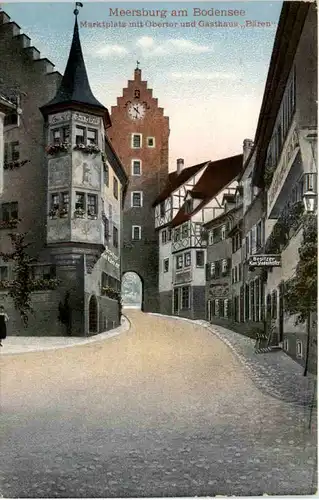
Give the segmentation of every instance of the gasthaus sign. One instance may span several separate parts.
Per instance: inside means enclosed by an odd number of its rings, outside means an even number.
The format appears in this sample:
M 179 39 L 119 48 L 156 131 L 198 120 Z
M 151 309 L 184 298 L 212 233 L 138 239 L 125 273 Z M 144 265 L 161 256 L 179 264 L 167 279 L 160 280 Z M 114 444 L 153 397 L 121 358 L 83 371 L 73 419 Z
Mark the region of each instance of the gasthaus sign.
M 250 257 L 249 260 L 249 267 L 280 267 L 281 265 L 281 256 L 279 255 L 269 255 L 265 254 L 267 255 L 255 255 Z

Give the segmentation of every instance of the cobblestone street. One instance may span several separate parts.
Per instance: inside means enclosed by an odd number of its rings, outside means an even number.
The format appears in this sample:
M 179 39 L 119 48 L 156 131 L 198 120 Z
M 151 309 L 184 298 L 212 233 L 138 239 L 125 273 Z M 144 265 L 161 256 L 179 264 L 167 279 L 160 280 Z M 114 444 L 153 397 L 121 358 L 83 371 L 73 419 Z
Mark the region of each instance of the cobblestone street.
M 201 325 L 145 314 L 138 311 L 127 311 L 132 328 L 118 336 L 85 345 L 51 351 L 1 356 L 1 493 L 3 497 L 15 498 L 134 497 L 242 495 L 271 495 L 314 494 L 316 490 L 316 437 L 313 425 L 309 426 L 309 408 L 271 397 L 257 387 L 240 361 L 220 338 Z

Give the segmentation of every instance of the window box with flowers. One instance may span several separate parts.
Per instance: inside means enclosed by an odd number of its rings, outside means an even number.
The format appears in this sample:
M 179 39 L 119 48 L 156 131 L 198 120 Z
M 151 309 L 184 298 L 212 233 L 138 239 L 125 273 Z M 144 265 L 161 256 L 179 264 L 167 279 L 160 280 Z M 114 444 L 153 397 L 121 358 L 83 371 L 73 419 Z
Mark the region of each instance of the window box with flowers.
M 51 144 L 47 146 L 46 150 L 47 154 L 53 156 L 60 153 L 67 153 L 70 147 L 70 144 L 67 142 L 56 142 L 58 143 Z
M 0 221 L 0 229 L 12 229 L 16 228 L 18 224 L 20 221 L 20 219 L 11 219 L 9 220 L 4 220 Z
M 82 208 L 76 208 L 74 212 L 74 217 L 77 218 L 85 218 L 85 210 Z
M 104 286 L 103 288 L 102 286 L 102 295 L 104 295 L 110 298 L 115 300 L 120 301 L 121 297 L 120 292 L 108 286 Z
M 54 207 L 49 210 L 49 217 L 52 219 L 58 218 L 59 214 L 59 210 L 58 206 L 56 207 Z
M 93 210 L 88 209 L 88 213 L 87 211 L 88 218 L 96 220 L 97 219 L 97 215 L 95 211 Z
M 30 162 L 30 160 L 24 160 L 22 161 L 17 161 L 6 163 L 4 165 L 4 170 L 13 170 L 15 168 L 19 168 L 26 164 Z
M 66 218 L 68 215 L 68 210 L 67 208 L 63 208 L 61 209 L 60 209 L 59 213 L 59 217 L 62 218 Z
M 100 148 L 97 145 L 93 144 L 85 145 L 84 143 L 80 143 L 76 145 L 75 145 L 73 149 L 77 151 L 80 151 L 87 154 L 97 154 L 101 152 Z

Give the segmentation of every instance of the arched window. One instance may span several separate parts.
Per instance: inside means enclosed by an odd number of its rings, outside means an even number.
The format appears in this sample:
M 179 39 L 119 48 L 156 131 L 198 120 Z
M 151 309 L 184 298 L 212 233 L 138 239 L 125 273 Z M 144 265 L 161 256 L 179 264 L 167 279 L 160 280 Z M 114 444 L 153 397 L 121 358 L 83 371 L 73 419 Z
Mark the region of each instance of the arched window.
M 299 340 L 297 340 L 296 347 L 296 354 L 297 358 L 302 358 L 303 356 L 303 346 L 301 341 Z

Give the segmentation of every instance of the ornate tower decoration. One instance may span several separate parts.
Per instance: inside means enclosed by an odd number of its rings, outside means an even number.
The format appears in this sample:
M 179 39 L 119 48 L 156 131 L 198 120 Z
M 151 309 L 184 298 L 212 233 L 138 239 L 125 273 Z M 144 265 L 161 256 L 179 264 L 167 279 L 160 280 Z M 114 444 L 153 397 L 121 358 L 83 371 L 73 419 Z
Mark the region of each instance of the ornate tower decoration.
M 123 95 L 117 99 L 117 105 L 111 108 L 112 127 L 108 134 L 115 149 L 124 166 L 129 177 L 129 185 L 124 208 L 123 252 L 122 265 L 123 272 L 131 271 L 139 275 L 143 284 L 143 310 L 148 311 L 158 311 L 158 243 L 155 231 L 154 211 L 152 204 L 166 183 L 168 175 L 168 160 L 169 118 L 164 115 L 164 109 L 158 106 L 158 100 L 153 97 L 153 91 L 147 87 L 147 82 L 142 80 L 142 74 L 138 60 L 133 79 L 128 81 L 127 87 L 123 89 Z

